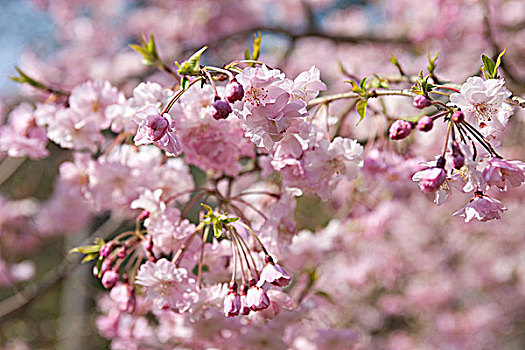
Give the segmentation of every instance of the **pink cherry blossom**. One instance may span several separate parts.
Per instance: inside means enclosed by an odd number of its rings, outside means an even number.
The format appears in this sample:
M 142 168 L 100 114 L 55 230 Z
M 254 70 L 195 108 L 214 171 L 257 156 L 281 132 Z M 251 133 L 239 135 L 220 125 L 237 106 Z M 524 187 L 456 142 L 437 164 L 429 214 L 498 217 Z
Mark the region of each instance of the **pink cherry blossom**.
M 162 189 L 157 189 L 154 191 L 143 187 L 139 197 L 132 202 L 130 206 L 133 209 L 141 209 L 149 211 L 149 216 L 144 220 L 144 225 L 152 236 L 154 252 L 158 253 L 162 252 L 167 254 L 178 246 L 181 240 L 187 237 L 195 231 L 195 226 L 186 219 L 181 218 L 181 214 L 178 208 L 171 207 L 167 207 L 166 203 L 161 199 L 162 193 Z
M 171 262 L 163 258 L 154 263 L 149 261 L 142 265 L 139 270 L 136 278 L 135 283 L 143 287 L 146 295 L 147 299 L 152 300 L 154 304 L 157 308 L 172 308 L 181 312 L 187 310 L 190 306 L 190 293 L 195 289 L 195 281 L 189 277 L 185 268 L 178 268 Z
M 289 284 L 291 280 L 291 276 L 287 272 L 286 270 L 279 265 L 269 261 L 262 270 L 259 281 L 257 284 L 259 287 L 263 287 L 264 284 L 267 283 L 275 285 L 279 287 L 283 287 Z
M 519 187 L 525 180 L 525 163 L 518 161 L 510 161 L 498 158 L 492 158 L 484 169 L 483 172 L 483 179 L 490 187 L 494 186 L 500 188 L 501 190 L 505 190 L 509 187 Z
M 54 114 L 54 118 L 49 121 L 47 133 L 48 138 L 58 144 L 62 147 L 77 150 L 82 150 L 87 149 L 92 153 L 96 152 L 98 146 L 102 143 L 104 139 L 100 131 L 103 129 L 105 121 L 101 123 L 100 118 L 94 114 L 84 114 L 80 111 L 69 108 L 64 109 L 60 109 Z
M 256 311 L 262 310 L 270 306 L 270 301 L 267 294 L 266 294 L 265 290 L 255 285 L 254 285 L 249 288 L 247 292 L 246 299 L 247 305 L 251 310 Z
M 317 67 L 313 66 L 307 71 L 302 72 L 292 81 L 288 79 L 283 82 L 280 86 L 286 90 L 290 95 L 292 100 L 294 99 L 298 99 L 302 100 L 307 103 L 317 96 L 319 92 L 327 89 L 326 85 L 320 79 L 320 71 Z
M 252 142 L 259 147 L 263 147 L 270 151 L 274 148 L 275 143 L 281 140 L 284 135 L 296 120 L 298 121 L 305 116 L 304 111 L 305 103 L 300 100 L 294 100 L 290 102 L 288 93 L 283 93 L 274 102 L 259 106 L 253 108 L 246 117 L 243 127 L 245 131 L 245 136 L 250 138 Z
M 232 79 L 231 79 L 226 87 L 225 92 L 225 98 L 226 98 L 228 102 L 233 103 L 237 101 L 241 101 L 243 99 L 244 95 L 244 90 L 242 85 L 234 78 Z
M 176 156 L 182 152 L 182 147 L 178 137 L 175 133 L 175 123 L 171 117 L 171 115 L 167 113 L 161 116 L 158 112 L 156 107 L 150 105 L 144 109 L 137 112 L 137 117 L 142 120 L 134 138 L 135 145 L 139 146 L 153 143 L 156 146 L 165 151 L 169 155 Z
M 260 67 L 247 68 L 241 73 L 236 76 L 238 82 L 243 85 L 244 93 L 244 97 L 243 101 L 250 110 L 254 107 L 264 105 L 267 103 L 272 102 L 279 96 L 286 92 L 284 89 L 279 86 L 284 81 L 284 74 L 276 69 L 270 69 L 264 65 Z
M 15 108 L 9 115 L 9 123 L 0 127 L 0 151 L 6 151 L 10 157 L 20 157 L 27 156 L 33 159 L 39 159 L 47 156 L 49 153 L 46 148 L 47 142 L 47 138 L 45 129 L 37 124 L 33 109 L 29 104 L 25 103 Z
M 500 219 L 500 212 L 506 211 L 507 209 L 500 201 L 491 198 L 487 196 L 480 193 L 476 193 L 473 199 L 470 200 L 465 207 L 458 211 L 453 214 L 455 216 L 459 215 L 465 217 L 465 222 L 469 222 L 474 218 L 481 221 L 486 221 L 496 219 Z
M 72 89 L 69 99 L 70 108 L 84 115 L 93 114 L 98 120 L 102 129 L 108 128 L 111 122 L 111 121 L 105 118 L 105 110 L 108 106 L 118 102 L 122 97 L 117 88 L 112 86 L 108 81 L 88 81 L 79 85 Z
M 233 317 L 238 315 L 241 309 L 241 301 L 240 297 L 235 290 L 230 290 L 226 296 L 224 300 L 224 313 L 226 317 Z
M 223 173 L 227 175 L 233 176 L 237 174 L 242 170 L 242 166 L 240 162 L 241 158 L 254 158 L 254 147 L 243 135 L 239 120 L 222 120 L 216 121 L 210 118 L 206 118 L 197 122 L 186 123 L 180 132 L 183 149 L 186 162 L 197 166 L 206 171 L 213 170 L 216 176 L 220 176 Z
M 361 156 L 364 148 L 355 140 L 340 137 L 336 137 L 332 142 L 324 139 L 319 141 L 318 145 L 311 150 L 307 151 L 304 156 L 304 168 L 306 172 L 305 177 L 309 187 L 313 189 L 324 200 L 330 197 L 331 192 L 340 180 L 344 178 L 349 179 L 355 178 L 361 165 Z
M 476 76 L 468 78 L 466 82 L 462 86 L 459 93 L 453 93 L 450 97 L 451 103 L 459 107 L 464 114 L 468 121 L 475 122 L 480 128 L 482 133 L 486 136 L 494 138 L 502 132 L 507 125 L 509 116 L 513 113 L 511 106 L 504 101 L 512 94 L 504 87 L 505 83 L 503 79 L 491 79 L 485 80 Z
M 419 183 L 420 190 L 425 193 L 434 193 L 439 190 L 444 183 L 446 179 L 446 173 L 443 168 L 436 167 L 432 167 L 418 172 L 413 175 L 412 180 Z

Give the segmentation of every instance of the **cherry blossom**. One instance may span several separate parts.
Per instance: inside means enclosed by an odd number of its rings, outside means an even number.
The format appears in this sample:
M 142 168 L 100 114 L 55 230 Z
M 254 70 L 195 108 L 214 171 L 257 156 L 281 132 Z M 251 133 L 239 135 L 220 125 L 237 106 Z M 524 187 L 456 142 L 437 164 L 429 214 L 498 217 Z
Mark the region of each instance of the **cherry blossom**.
M 33 159 L 39 159 L 48 156 L 49 152 L 46 148 L 47 142 L 46 130 L 41 126 L 37 124 L 37 120 L 34 115 L 34 109 L 28 104 L 21 104 L 12 111 L 9 115 L 9 123 L 0 127 L 0 151 L 6 151 L 10 157 L 20 157 L 27 156 Z
M 245 131 L 245 136 L 250 138 L 252 142 L 259 147 L 263 147 L 270 151 L 274 148 L 276 142 L 280 141 L 287 132 L 291 132 L 291 127 L 294 123 L 298 122 L 305 116 L 304 111 L 305 103 L 300 100 L 294 100 L 290 102 L 288 93 L 283 93 L 273 102 L 254 107 L 246 117 L 243 127 Z
M 505 190 L 509 187 L 519 187 L 525 180 L 525 163 L 518 161 L 510 161 L 498 158 L 492 158 L 483 170 L 483 178 L 487 185 L 491 187 L 494 186 L 500 188 L 501 190 Z
M 459 93 L 453 93 L 450 97 L 451 103 L 459 107 L 464 114 L 467 120 L 475 122 L 480 128 L 482 133 L 486 136 L 496 137 L 504 130 L 513 111 L 510 105 L 504 101 L 512 94 L 504 86 L 505 83 L 503 79 L 492 79 L 484 80 L 479 77 L 470 77 L 462 86 Z
M 150 105 L 144 109 L 137 112 L 137 117 L 142 120 L 138 128 L 137 133 L 134 138 L 135 144 L 138 146 L 152 143 L 156 146 L 165 151 L 169 155 L 176 156 L 182 152 L 182 147 L 179 139 L 175 132 L 175 123 L 169 114 L 167 113 L 161 116 L 155 106 Z
M 500 201 L 491 198 L 487 196 L 480 193 L 476 193 L 473 199 L 470 200 L 465 207 L 453 214 L 455 216 L 457 215 L 465 217 L 465 222 L 468 222 L 475 218 L 476 219 L 482 221 L 486 221 L 496 219 L 500 219 L 500 212 L 506 211 L 507 209 Z
M 147 299 L 152 301 L 157 308 L 172 308 L 181 312 L 187 310 L 190 306 L 190 295 L 195 287 L 193 279 L 189 278 L 186 269 L 182 268 L 178 268 L 172 263 L 165 259 L 160 259 L 155 263 L 151 262 L 147 262 L 140 268 L 136 279 L 136 283 L 144 288 Z

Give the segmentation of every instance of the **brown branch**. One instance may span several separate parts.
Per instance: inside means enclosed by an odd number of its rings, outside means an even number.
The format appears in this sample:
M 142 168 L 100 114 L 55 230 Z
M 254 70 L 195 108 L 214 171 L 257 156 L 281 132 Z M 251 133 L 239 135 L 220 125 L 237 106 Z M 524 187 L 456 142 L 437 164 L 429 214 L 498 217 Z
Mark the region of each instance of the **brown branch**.
M 72 272 L 80 265 L 80 256 L 76 255 L 67 255 L 61 263 L 48 273 L 43 279 L 28 286 L 21 290 L 17 293 L 5 299 L 0 302 L 0 323 L 19 310 L 25 307 L 42 296 L 53 287 L 57 285 L 61 281 Z M 95 236 L 104 238 L 108 236 L 113 232 L 121 225 L 122 221 L 113 220 L 111 217 L 89 236 L 91 237 Z M 91 243 L 90 241 L 85 243 Z
M 406 37 L 386 37 L 371 35 L 348 35 L 323 32 L 314 28 L 310 28 L 304 31 L 294 31 L 281 26 L 266 26 L 260 25 L 240 30 L 233 33 L 228 33 L 208 42 L 207 46 L 211 48 L 222 45 L 224 41 L 232 40 L 241 37 L 246 37 L 258 31 L 282 35 L 286 36 L 292 40 L 296 40 L 304 38 L 316 38 L 331 41 L 337 44 L 385 44 L 406 46 L 411 45 L 411 41 Z M 181 50 L 184 53 L 196 51 L 200 46 L 191 45 Z

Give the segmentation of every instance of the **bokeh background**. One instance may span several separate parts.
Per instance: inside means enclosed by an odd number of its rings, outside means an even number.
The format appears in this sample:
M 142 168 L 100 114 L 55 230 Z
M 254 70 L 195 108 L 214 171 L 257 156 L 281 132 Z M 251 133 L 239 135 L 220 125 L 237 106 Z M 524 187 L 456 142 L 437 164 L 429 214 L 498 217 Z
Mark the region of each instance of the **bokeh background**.
M 428 54 L 439 52 L 437 75 L 444 80 L 460 83 L 479 72 L 481 52 L 493 57 L 507 47 L 500 72 L 512 92 L 523 97 L 525 90 L 525 2 L 521 0 L 190 0 L 3 0 L 0 5 L 0 116 L 4 123 L 10 111 L 23 101 L 43 101 L 46 95 L 8 80 L 8 76 L 16 74 L 14 66 L 53 86 L 68 89 L 88 79 L 108 80 L 128 95 L 140 81 L 155 81 L 167 86 L 173 83 L 169 75 L 142 65 L 140 56 L 127 45 L 139 42 L 141 35 L 154 34 L 160 54 L 166 62 L 181 61 L 206 43 L 209 47 L 204 60 L 217 66 L 243 56 L 244 48 L 251 46 L 253 32 L 261 31 L 263 38 L 261 59 L 292 77 L 316 64 L 321 70 L 321 78 L 328 84 L 328 93 L 348 91 L 347 79 L 399 74 L 389 58 L 395 55 L 408 75 L 415 75 L 426 68 Z M 411 183 L 411 162 L 434 158 L 445 132 L 437 130 L 429 136 L 400 144 L 387 144 L 389 173 L 365 173 L 358 184 L 345 184 L 327 204 L 313 195 L 300 198 L 294 215 L 304 244 L 325 247 L 312 250 L 306 265 L 317 270 L 318 277 L 310 292 L 320 311 L 315 317 L 324 318 L 329 327 L 354 329 L 360 338 L 359 348 L 398 349 L 523 349 L 525 345 L 525 244 L 524 189 L 497 195 L 509 209 L 498 222 L 466 224 L 452 214 L 469 200 L 468 195 L 454 194 L 443 207 L 437 207 Z M 50 157 L 40 161 L 2 156 L 0 171 L 0 348 L 13 349 L 97 349 L 109 347 L 109 340 L 102 337 L 95 326 L 98 297 L 105 291 L 91 274 L 91 266 L 80 266 L 76 257 L 67 256 L 67 250 L 91 236 L 107 220 L 108 214 L 93 213 L 79 230 L 55 220 L 55 232 L 43 234 L 38 215 L 53 193 L 59 164 L 71 158 L 71 153 L 49 143 Z M 387 97 L 384 104 L 371 104 L 369 117 L 358 127 L 349 101 L 331 104 L 330 114 L 351 113 L 342 128 L 344 134 L 365 142 L 371 130 L 387 124 L 376 121 L 386 116 L 398 118 L 416 114 L 409 101 Z M 517 110 L 503 139 L 503 154 L 510 159 L 525 159 L 523 113 Z M 132 223 L 119 221 L 101 229 L 108 234 L 127 228 Z

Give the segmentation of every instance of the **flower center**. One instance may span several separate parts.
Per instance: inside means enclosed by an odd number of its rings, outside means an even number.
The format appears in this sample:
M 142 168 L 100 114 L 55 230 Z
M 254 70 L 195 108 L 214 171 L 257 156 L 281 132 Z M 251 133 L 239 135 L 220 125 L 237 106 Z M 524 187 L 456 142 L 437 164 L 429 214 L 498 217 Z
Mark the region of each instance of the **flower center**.
M 259 88 L 251 87 L 246 94 L 246 100 L 250 103 L 254 105 L 258 106 L 261 104 L 262 100 L 264 100 L 268 97 L 268 93 L 266 89 L 264 88 Z

